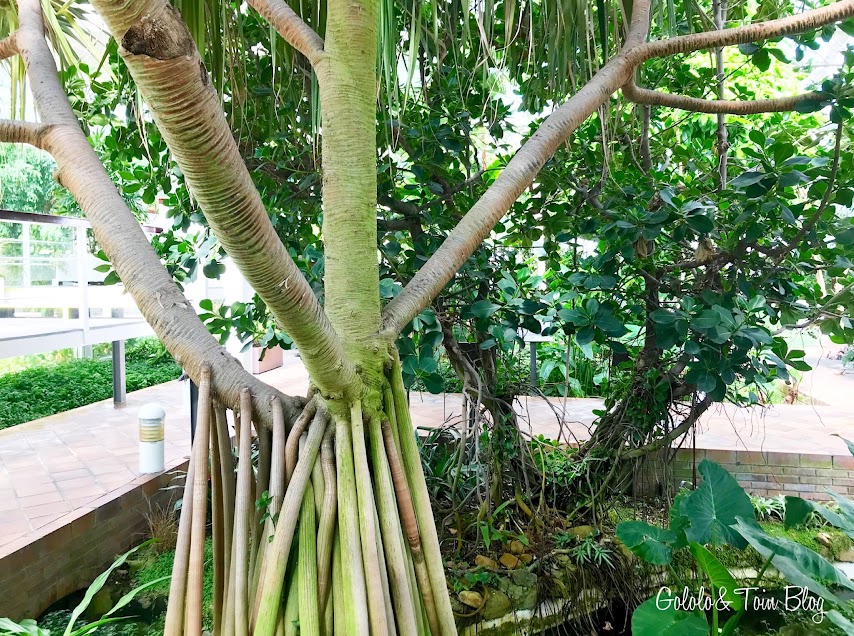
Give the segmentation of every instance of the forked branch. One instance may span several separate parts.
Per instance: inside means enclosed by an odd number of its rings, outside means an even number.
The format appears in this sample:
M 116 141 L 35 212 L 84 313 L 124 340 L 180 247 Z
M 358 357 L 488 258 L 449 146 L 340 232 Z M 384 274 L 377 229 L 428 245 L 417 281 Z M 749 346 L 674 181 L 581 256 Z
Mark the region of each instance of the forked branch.
M 213 231 L 244 276 L 296 344 L 315 383 L 326 395 L 352 392 L 358 384 L 354 369 L 344 352 L 342 345 L 307 281 L 283 245 L 269 219 L 267 211 L 244 163 L 225 116 L 218 96 L 210 81 L 190 32 L 178 13 L 166 0 L 148 0 L 132 3 L 118 3 L 105 0 L 93 0 L 93 4 L 120 46 L 119 51 L 149 107 L 156 123 Z

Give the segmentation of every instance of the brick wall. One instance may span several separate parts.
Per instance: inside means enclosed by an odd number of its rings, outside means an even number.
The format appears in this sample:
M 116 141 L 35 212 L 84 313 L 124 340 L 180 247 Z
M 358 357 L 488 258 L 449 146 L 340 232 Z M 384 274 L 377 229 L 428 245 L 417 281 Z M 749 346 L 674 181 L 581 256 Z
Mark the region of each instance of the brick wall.
M 91 502 L 30 534 L 0 547 L 0 616 L 18 620 L 37 617 L 52 604 L 71 593 L 85 588 L 121 554 L 140 542 L 147 532 L 146 514 L 155 506 L 169 505 L 171 500 L 180 495 L 180 491 L 163 489 L 174 477 L 168 472 L 161 475 L 146 475 Z M 186 472 L 187 462 L 169 468 Z
M 814 500 L 830 500 L 826 487 L 842 495 L 854 495 L 854 458 L 850 455 L 841 456 L 772 452 L 696 449 L 696 460 L 697 464 L 705 458 L 718 463 L 735 477 L 748 493 L 768 497 L 780 495 L 795 495 Z M 642 466 L 636 478 L 643 485 L 635 490 L 640 494 L 652 494 L 661 488 L 663 480 L 675 490 L 683 481 L 692 482 L 694 451 L 690 449 L 678 450 L 673 461 L 666 470 L 659 458 L 652 458 Z

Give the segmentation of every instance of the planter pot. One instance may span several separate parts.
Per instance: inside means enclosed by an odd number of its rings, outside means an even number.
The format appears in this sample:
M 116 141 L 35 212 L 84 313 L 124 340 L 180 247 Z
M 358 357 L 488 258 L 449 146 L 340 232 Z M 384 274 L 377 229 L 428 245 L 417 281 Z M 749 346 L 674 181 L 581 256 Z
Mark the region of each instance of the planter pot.
M 258 374 L 263 373 L 283 366 L 283 350 L 278 346 L 267 350 L 262 361 L 261 357 L 262 347 L 252 347 L 252 374 Z

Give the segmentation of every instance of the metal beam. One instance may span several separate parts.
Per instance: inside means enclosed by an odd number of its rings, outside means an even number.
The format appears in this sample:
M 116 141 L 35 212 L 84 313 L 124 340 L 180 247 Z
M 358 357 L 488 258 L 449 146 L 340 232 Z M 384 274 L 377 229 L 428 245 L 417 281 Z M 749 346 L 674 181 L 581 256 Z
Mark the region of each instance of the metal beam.
M 126 390 L 126 371 L 125 340 L 116 340 L 111 342 L 112 348 L 112 366 L 113 388 L 113 399 L 115 405 L 123 405 L 127 403 Z

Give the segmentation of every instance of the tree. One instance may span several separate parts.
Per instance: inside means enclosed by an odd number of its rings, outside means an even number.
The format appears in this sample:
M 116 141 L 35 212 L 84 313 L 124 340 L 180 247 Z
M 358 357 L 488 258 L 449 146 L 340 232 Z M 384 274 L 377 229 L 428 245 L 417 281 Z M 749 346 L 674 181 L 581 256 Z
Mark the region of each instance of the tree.
M 854 15 L 854 0 L 845 0 L 789 17 L 738 27 L 647 42 L 650 17 L 649 0 L 638 0 L 632 8 L 621 50 L 544 121 L 396 298 L 382 307 L 377 252 L 376 100 L 378 51 L 398 34 L 379 31 L 381 4 L 376 0 L 328 1 L 323 38 L 281 0 L 254 0 L 250 3 L 311 66 L 317 86 L 322 125 L 324 281 L 323 306 L 277 235 L 229 129 L 222 106 L 189 29 L 166 0 L 126 3 L 93 0 L 197 203 L 219 241 L 300 351 L 315 389 L 309 400 L 283 395 L 249 376 L 215 343 L 160 262 L 90 146 L 58 80 L 53 57 L 45 41 L 39 0 L 20 0 L 18 30 L 0 42 L 0 59 L 19 54 L 24 60 L 41 122 L 0 121 L 0 140 L 34 145 L 53 154 L 61 183 L 76 197 L 113 267 L 168 350 L 201 386 L 199 428 L 185 497 L 166 634 L 201 632 L 201 583 L 209 444 L 211 440 L 217 576 L 215 610 L 218 632 L 269 636 L 299 620 L 301 633 L 360 633 L 455 633 L 438 541 L 410 421 L 395 340 L 412 319 L 433 301 L 573 131 L 617 91 L 638 102 L 668 101 L 687 110 L 762 112 L 829 100 L 825 94 L 752 102 L 714 102 L 648 93 L 631 85 L 635 70 L 644 62 L 683 53 L 763 40 L 815 29 Z M 240 411 L 240 460 L 235 484 L 222 446 L 225 430 L 222 406 Z M 268 489 L 273 499 L 261 533 L 252 505 L 253 491 Z M 260 454 L 257 484 L 249 460 L 252 421 L 258 429 Z M 296 566 L 287 567 L 293 543 Z M 307 430 L 302 449 L 294 460 L 302 433 Z M 315 520 L 315 495 L 321 515 Z

